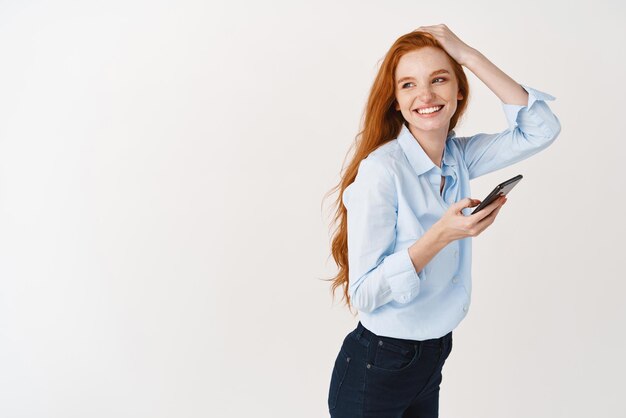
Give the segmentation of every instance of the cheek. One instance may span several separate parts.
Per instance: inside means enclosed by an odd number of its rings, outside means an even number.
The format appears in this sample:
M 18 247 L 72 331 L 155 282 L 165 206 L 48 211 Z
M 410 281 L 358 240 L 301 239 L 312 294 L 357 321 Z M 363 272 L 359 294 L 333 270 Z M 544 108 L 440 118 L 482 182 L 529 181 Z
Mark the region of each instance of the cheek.
M 406 101 L 408 100 L 399 99 L 399 100 L 397 99 L 398 106 L 400 110 L 406 111 L 410 111 L 410 102 Z

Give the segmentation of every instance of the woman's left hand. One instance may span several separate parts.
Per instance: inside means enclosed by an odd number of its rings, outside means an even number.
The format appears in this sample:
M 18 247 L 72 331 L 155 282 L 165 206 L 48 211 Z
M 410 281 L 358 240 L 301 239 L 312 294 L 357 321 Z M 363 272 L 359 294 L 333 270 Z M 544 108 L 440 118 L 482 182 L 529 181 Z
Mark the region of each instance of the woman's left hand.
M 413 31 L 420 31 L 427 32 L 433 35 L 451 57 L 461 65 L 466 65 L 467 59 L 475 50 L 462 41 L 444 24 L 438 24 L 440 25 L 425 26 L 421 26 Z

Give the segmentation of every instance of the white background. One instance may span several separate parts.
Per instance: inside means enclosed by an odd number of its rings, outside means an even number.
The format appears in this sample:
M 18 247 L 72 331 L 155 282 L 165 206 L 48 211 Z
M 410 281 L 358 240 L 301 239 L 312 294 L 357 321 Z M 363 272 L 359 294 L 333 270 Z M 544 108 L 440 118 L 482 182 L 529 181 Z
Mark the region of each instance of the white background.
M 626 373 L 624 237 L 624 138 L 625 10 L 622 2 L 466 1 L 225 2 L 124 0 L 120 1 L 2 1 L 0 11 L 0 417 L 290 417 L 327 417 L 327 394 L 333 363 L 344 337 L 358 322 L 341 304 L 339 291 L 333 303 L 326 280 L 337 272 L 330 254 L 331 197 L 322 199 L 338 180 L 342 162 L 356 135 L 369 90 L 383 56 L 396 38 L 420 26 L 443 23 L 517 81 L 556 96 L 549 105 L 563 124 L 555 144 L 527 160 L 472 181 L 472 197 L 483 199 L 494 185 L 519 173 L 524 175 L 494 225 L 474 240 L 472 305 L 467 317 L 454 331 L 454 349 L 445 366 L 439 406 L 441 417 L 623 417 L 623 377 Z M 472 88 L 468 113 L 456 131 L 459 136 L 500 131 L 507 127 L 499 99 L 466 68 Z

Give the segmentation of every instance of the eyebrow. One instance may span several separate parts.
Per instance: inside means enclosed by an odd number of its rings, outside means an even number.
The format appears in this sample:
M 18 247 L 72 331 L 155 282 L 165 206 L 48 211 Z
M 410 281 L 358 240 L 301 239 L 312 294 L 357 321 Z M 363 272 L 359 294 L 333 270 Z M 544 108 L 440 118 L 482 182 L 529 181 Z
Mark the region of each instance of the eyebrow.
M 435 75 L 441 74 L 445 73 L 448 74 L 450 73 L 446 70 L 444 69 L 440 69 L 431 73 L 430 76 L 431 77 Z M 399 80 L 398 80 L 397 84 L 404 82 L 402 81 L 411 80 L 415 78 L 408 76 L 406 77 L 404 77 Z

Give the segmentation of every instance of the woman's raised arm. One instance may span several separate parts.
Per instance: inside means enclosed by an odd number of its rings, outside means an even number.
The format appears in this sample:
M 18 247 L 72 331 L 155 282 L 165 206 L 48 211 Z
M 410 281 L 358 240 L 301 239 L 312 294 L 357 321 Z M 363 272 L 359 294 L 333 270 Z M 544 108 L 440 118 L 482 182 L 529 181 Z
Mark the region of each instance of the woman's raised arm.
M 462 41 L 444 24 L 429 26 L 422 26 L 415 30 L 427 32 L 433 35 L 451 57 L 460 64 L 468 68 L 473 73 L 492 91 L 498 96 L 503 103 L 524 106 L 528 101 L 528 94 L 523 87 L 501 70 L 476 49 L 471 47 Z

